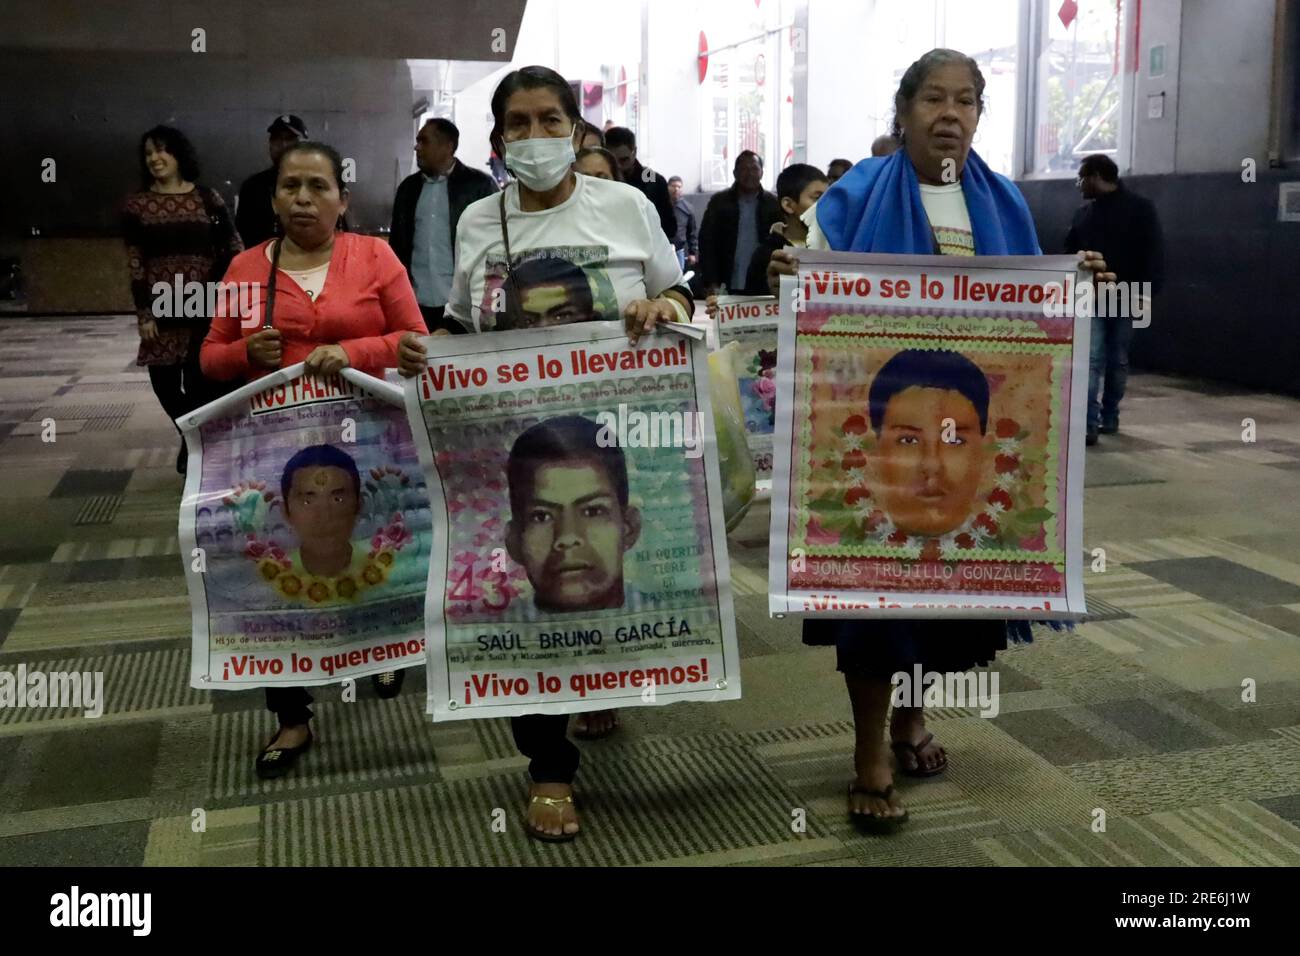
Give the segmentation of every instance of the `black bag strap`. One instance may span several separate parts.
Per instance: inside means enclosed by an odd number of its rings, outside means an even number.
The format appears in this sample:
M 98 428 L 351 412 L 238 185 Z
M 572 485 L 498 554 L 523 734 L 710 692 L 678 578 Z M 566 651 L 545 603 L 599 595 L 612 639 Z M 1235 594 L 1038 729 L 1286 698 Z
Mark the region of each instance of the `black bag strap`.
M 269 277 L 267 284 L 267 296 L 262 325 L 263 329 L 273 328 L 273 311 L 276 289 L 278 267 L 282 242 L 281 238 L 272 239 L 272 254 Z
M 211 257 L 213 261 L 213 272 L 210 277 L 214 282 L 222 280 L 236 252 L 232 247 L 234 232 L 227 207 L 218 204 L 218 195 L 216 190 L 196 184 L 209 224 L 209 242 Z
M 499 217 L 505 250 L 505 263 L 506 273 L 504 285 L 507 291 L 506 298 L 507 329 L 520 329 L 524 327 L 520 314 L 520 305 L 517 285 L 512 267 L 512 258 L 507 223 L 506 198 L 507 190 L 501 190 L 499 197 Z

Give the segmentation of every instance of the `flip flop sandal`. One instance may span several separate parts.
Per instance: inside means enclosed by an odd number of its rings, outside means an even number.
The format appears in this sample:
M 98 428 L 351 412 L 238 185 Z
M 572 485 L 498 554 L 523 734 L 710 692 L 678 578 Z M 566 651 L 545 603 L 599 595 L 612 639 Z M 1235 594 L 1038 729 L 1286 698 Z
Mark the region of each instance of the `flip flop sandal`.
M 856 795 L 866 796 L 881 800 L 888 805 L 895 789 L 892 784 L 881 790 L 862 787 L 852 782 L 848 787 L 850 821 L 856 827 L 866 832 L 877 834 L 887 834 L 895 832 L 909 820 L 909 813 L 905 808 L 900 816 L 882 817 L 867 813 L 855 813 L 852 808 L 852 798 Z
M 573 734 L 576 739 L 588 741 L 598 740 L 607 738 L 612 735 L 619 729 L 621 725 L 616 715 L 613 721 L 607 730 L 600 732 L 593 732 L 589 730 L 583 729 L 579 725 L 575 725 Z
M 578 836 L 581 831 L 571 833 L 551 834 L 537 829 L 528 823 L 527 816 L 525 816 L 524 829 L 529 836 L 540 841 L 552 843 L 564 843 L 571 842 Z M 561 798 L 534 795 L 530 797 L 529 807 L 534 803 L 541 803 L 549 807 L 557 807 L 574 804 L 573 795 Z
M 896 741 L 891 743 L 891 748 L 894 752 L 900 771 L 905 775 L 910 777 L 923 778 L 935 776 L 945 771 L 948 764 L 946 753 L 937 765 L 929 769 L 925 769 L 921 759 L 921 751 L 931 744 L 934 739 L 933 733 L 929 733 L 924 740 L 917 744 L 912 744 L 905 741 Z M 908 766 L 902 758 L 902 751 L 910 752 L 915 762 L 915 766 Z

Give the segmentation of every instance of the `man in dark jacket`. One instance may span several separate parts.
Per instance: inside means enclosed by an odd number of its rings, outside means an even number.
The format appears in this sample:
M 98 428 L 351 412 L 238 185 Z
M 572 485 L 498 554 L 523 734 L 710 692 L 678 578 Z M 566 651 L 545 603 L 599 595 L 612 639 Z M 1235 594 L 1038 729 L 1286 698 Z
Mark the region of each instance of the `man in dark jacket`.
M 723 287 L 736 293 L 746 287 L 748 266 L 755 252 L 769 234 L 773 224 L 782 220 L 781 206 L 775 195 L 762 189 L 762 162 L 756 153 L 747 149 L 738 155 L 733 170 L 735 179 L 731 187 L 714 195 L 707 205 L 700 228 L 698 281 L 703 294 L 718 293 Z
M 667 181 L 676 221 L 676 231 L 672 240 L 680 265 L 684 271 L 693 270 L 698 261 L 698 231 L 694 213 L 689 203 L 683 196 L 684 187 L 681 177 L 673 176 Z
M 291 146 L 309 137 L 304 123 L 298 116 L 283 114 L 275 119 L 268 128 L 268 151 L 271 161 L 271 167 L 251 176 L 243 182 L 239 191 L 236 209 L 236 228 L 246 249 L 273 237 L 277 231 L 278 221 L 272 207 L 276 181 L 276 167 L 282 153 Z
M 444 318 L 444 310 L 450 293 L 454 266 L 456 227 L 468 204 L 497 192 L 496 182 L 485 173 L 468 168 L 454 158 L 459 139 L 458 128 L 449 119 L 430 119 L 421 129 L 416 140 L 417 171 L 399 184 L 394 201 L 390 239 L 391 248 L 406 268 L 429 331 L 441 328 L 453 333 L 464 332 L 459 323 Z
M 641 165 L 636 158 L 636 135 L 628 128 L 614 126 L 604 132 L 605 146 L 615 157 L 618 162 L 624 181 L 640 190 L 656 208 L 665 234 L 671 242 L 677 233 L 677 219 L 670 196 L 667 181 L 663 176 Z
M 1089 395 L 1087 445 L 1097 444 L 1099 433 L 1112 434 L 1119 431 L 1119 406 L 1124 394 L 1128 372 L 1128 355 L 1135 318 L 1145 320 L 1151 307 L 1150 296 L 1160 290 L 1163 280 L 1163 237 L 1155 208 L 1150 201 L 1130 191 L 1120 181 L 1116 164 L 1104 154 L 1094 154 L 1082 160 L 1076 182 L 1084 199 L 1091 200 L 1076 212 L 1065 243 L 1067 253 L 1085 249 L 1102 251 L 1109 268 L 1127 288 L 1127 299 L 1115 296 L 1115 302 L 1129 302 L 1128 314 L 1108 314 L 1107 304 L 1108 294 L 1101 288 L 1091 325 Z

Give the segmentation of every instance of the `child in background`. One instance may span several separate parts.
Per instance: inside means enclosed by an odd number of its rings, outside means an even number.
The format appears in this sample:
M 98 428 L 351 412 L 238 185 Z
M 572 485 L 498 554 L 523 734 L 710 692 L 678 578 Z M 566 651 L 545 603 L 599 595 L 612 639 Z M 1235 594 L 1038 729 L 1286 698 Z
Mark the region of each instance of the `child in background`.
M 793 164 L 781 172 L 776 181 L 776 190 L 785 221 L 773 224 L 769 234 L 756 250 L 750 262 L 746 276 L 745 295 L 770 295 L 767 279 L 767 269 L 771 253 L 775 250 L 789 246 L 806 247 L 807 227 L 800 217 L 818 201 L 829 187 L 826 176 L 820 169 L 807 164 Z
M 816 203 L 827 189 L 828 184 L 825 174 L 815 167 L 807 164 L 793 164 L 781 172 L 776 183 L 777 193 L 785 221 L 773 224 L 769 234 L 754 252 L 747 271 L 745 288 L 733 294 L 763 296 L 771 294 L 767 279 L 767 268 L 773 250 L 792 246 L 802 248 L 806 246 L 807 227 L 801 216 Z M 708 318 L 715 318 L 717 310 L 717 295 L 709 295 L 706 300 L 705 310 Z

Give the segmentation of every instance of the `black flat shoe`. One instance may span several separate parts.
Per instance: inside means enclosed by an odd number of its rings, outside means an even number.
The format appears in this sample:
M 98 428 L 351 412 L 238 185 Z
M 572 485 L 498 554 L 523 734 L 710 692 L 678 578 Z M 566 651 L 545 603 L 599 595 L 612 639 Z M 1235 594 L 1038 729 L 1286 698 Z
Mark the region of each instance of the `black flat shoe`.
M 1085 444 L 1090 447 L 1098 444 L 1099 440 L 1099 433 L 1097 429 L 1090 429 L 1087 430 Z
M 1098 430 L 1102 434 L 1110 435 L 1119 433 L 1119 426 L 1117 422 L 1110 424 L 1102 424 Z
M 279 734 L 279 730 L 256 760 L 255 767 L 258 778 L 266 780 L 279 778 L 290 772 L 301 755 L 310 749 L 314 739 L 309 727 L 307 737 L 303 744 L 293 748 L 271 748 L 271 744 Z
M 383 699 L 391 699 L 399 696 L 404 680 L 405 670 L 396 670 L 372 675 L 371 681 L 377 696 Z

